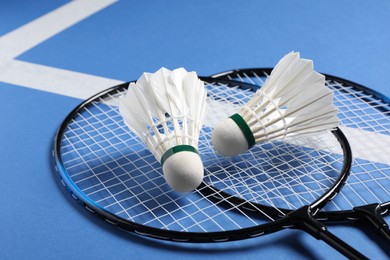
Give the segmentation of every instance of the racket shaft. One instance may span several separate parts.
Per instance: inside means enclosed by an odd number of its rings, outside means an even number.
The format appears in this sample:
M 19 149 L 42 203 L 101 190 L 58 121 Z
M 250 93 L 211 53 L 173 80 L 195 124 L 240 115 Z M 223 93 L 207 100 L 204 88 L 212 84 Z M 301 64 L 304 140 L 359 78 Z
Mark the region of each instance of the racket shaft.
M 338 251 L 349 259 L 369 259 L 342 240 L 337 237 L 327 230 L 323 231 L 319 233 L 320 238 L 319 239 L 325 242 L 332 247 Z

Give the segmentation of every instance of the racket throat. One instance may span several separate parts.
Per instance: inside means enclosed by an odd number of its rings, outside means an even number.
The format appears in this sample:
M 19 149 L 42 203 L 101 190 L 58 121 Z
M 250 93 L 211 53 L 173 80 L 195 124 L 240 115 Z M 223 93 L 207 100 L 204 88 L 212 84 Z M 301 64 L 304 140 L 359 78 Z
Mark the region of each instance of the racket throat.
M 385 211 L 381 206 L 381 205 L 377 203 L 356 207 L 353 210 L 353 211 L 357 217 L 359 219 L 367 221 L 376 231 L 378 233 L 386 238 L 389 243 L 390 243 L 390 232 L 388 224 L 386 222 L 382 216 L 384 213 L 385 215 Z
M 304 206 L 288 214 L 288 219 L 290 220 L 291 224 L 290 228 L 295 229 L 299 229 L 305 231 L 314 237 L 318 239 L 322 239 L 320 233 L 326 231 L 326 227 L 321 223 L 312 217 L 311 210 L 309 206 Z
M 324 225 L 315 219 L 314 219 L 312 215 L 310 206 L 304 206 L 288 214 L 287 217 L 291 224 L 289 227 L 292 229 L 298 229 L 306 232 L 317 239 L 323 241 L 345 256 L 349 259 L 369 259 L 352 247 L 328 231 Z

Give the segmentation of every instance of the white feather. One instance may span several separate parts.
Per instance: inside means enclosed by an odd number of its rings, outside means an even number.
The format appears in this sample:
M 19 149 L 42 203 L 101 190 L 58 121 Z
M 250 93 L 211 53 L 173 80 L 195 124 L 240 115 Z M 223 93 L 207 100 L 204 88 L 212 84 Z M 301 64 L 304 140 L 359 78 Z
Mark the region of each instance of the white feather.
M 125 96 L 121 97 L 119 108 L 125 123 L 145 144 L 149 150 L 153 153 L 157 160 L 161 161 L 162 157 L 167 150 L 178 145 L 190 145 L 197 149 L 200 130 L 203 124 L 206 104 L 206 91 L 203 83 L 197 76 L 195 72 L 188 72 L 182 68 L 171 71 L 165 68 L 162 68 L 154 73 L 145 73 L 140 77 L 136 83 L 131 83 Z M 187 169 L 181 169 L 174 174 L 167 177 L 164 171 L 165 176 L 171 186 L 175 186 L 179 190 L 187 191 L 191 185 L 195 185 L 199 178 L 196 181 L 192 180 L 192 184 L 183 188 L 180 179 L 180 171 Z M 175 165 L 167 167 L 171 170 L 175 172 Z M 181 163 L 179 159 L 172 160 L 177 164 Z M 194 155 L 186 157 L 194 161 Z M 203 167 L 200 173 L 192 173 L 195 174 L 203 174 Z M 187 167 L 191 168 L 190 161 Z
M 196 149 L 198 144 L 193 141 L 198 140 L 200 128 L 202 127 L 205 112 L 206 98 L 206 93 L 203 82 L 199 80 L 195 72 L 188 72 L 182 68 L 171 71 L 164 68 L 162 68 L 155 73 L 144 73 L 137 82 L 130 84 L 126 95 L 120 98 L 120 112 L 127 126 L 140 138 L 147 144 L 154 145 L 148 147 L 154 154 L 157 160 L 160 160 L 163 153 L 170 148 L 176 145 L 184 144 L 193 145 Z
M 312 60 L 301 59 L 299 53 L 291 52 L 282 58 L 273 70 L 264 84 L 238 113 L 243 118 L 250 128 L 255 138 L 256 143 L 265 142 L 270 140 L 305 134 L 327 131 L 335 127 L 339 124 L 339 120 L 336 115 L 337 109 L 332 102 L 332 91 L 325 86 L 325 77 L 319 73 L 314 71 Z M 220 149 L 220 153 L 225 154 L 234 155 L 233 148 L 235 142 L 229 142 L 229 132 L 237 134 L 236 129 L 231 131 L 223 130 L 224 124 L 232 126 L 232 124 L 225 122 L 215 128 L 213 135 L 213 142 L 217 150 Z M 236 136 L 230 138 L 236 140 L 245 140 L 243 135 L 241 139 Z M 221 143 L 226 141 L 226 144 Z
M 248 103 L 245 109 L 242 109 L 239 113 L 249 125 L 255 137 L 257 143 L 267 141 L 271 139 L 286 137 L 309 133 L 326 131 L 335 127 L 339 124 L 339 120 L 336 115 L 337 109 L 332 102 L 332 91 L 325 86 L 325 77 L 314 71 L 312 61 L 300 58 L 299 53 L 291 52 L 284 57 L 277 65 L 263 86 Z M 272 129 L 267 131 L 268 135 L 264 134 L 264 127 L 271 127 Z

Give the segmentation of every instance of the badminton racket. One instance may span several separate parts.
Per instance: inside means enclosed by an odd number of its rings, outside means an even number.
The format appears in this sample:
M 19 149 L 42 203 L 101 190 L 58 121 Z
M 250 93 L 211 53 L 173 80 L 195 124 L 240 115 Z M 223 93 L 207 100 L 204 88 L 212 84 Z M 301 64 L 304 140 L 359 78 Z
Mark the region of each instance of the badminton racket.
M 198 150 L 205 167 L 204 182 L 192 193 L 183 194 L 175 192 L 167 185 L 161 172 L 161 166 L 136 135 L 128 130 L 118 112 L 118 98 L 126 92 L 128 83 L 113 87 L 94 96 L 77 106 L 65 119 L 59 129 L 55 138 L 53 155 L 55 167 L 62 183 L 75 199 L 88 210 L 112 224 L 140 235 L 161 239 L 182 242 L 220 242 L 251 238 L 275 232 L 287 228 L 294 228 L 303 230 L 315 237 L 324 241 L 349 258 L 364 258 L 364 256 L 329 232 L 325 226 L 311 217 L 338 193 L 348 176 L 352 157 L 348 142 L 340 129 L 316 136 L 302 137 L 259 145 L 242 155 L 229 159 L 217 155 L 211 146 L 211 132 L 215 123 L 238 110 L 241 105 L 247 101 L 256 89 L 250 84 L 240 83 L 223 80 L 203 78 L 208 92 L 208 108 L 204 126 L 201 131 Z M 251 208 L 251 212 L 247 212 L 246 208 Z
M 390 203 L 390 99 L 384 95 L 359 84 L 337 77 L 325 74 L 326 78 L 326 84 L 334 93 L 334 103 L 339 109 L 340 127 L 347 137 L 351 145 L 354 156 L 350 177 L 340 194 L 321 210 L 315 217 L 324 221 L 331 221 L 366 220 L 376 232 L 380 234 L 390 246 L 390 232 L 389 227 L 383 217 L 389 211 Z M 220 79 L 228 79 L 255 85 L 261 86 L 266 78 L 271 72 L 272 68 L 255 68 L 253 69 L 240 69 L 221 73 L 213 76 Z M 389 247 L 386 252 L 390 252 Z

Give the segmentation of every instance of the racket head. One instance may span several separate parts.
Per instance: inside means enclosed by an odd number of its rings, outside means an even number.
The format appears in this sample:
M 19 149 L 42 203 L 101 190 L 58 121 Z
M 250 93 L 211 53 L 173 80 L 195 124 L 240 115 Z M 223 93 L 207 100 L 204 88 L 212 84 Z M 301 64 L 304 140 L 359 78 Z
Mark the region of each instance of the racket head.
M 341 120 L 341 128 L 351 144 L 354 156 L 350 177 L 341 193 L 320 211 L 316 217 L 325 220 L 336 220 L 357 219 L 359 215 L 355 212 L 354 208 L 372 204 L 379 204 L 382 215 L 388 214 L 390 206 L 390 192 L 385 188 L 390 186 L 390 97 L 357 83 L 335 76 L 327 74 L 323 74 L 326 78 L 326 84 L 334 93 L 334 101 L 339 110 L 338 116 Z M 268 75 L 270 75 L 272 68 L 249 68 L 245 69 L 238 69 L 222 72 L 211 76 L 211 77 L 225 80 L 233 80 L 247 84 L 261 86 Z
M 280 141 L 257 146 L 244 154 L 233 158 L 224 158 L 216 154 L 212 148 L 210 138 L 213 124 L 228 116 L 251 96 L 257 88 L 248 84 L 202 77 L 208 91 L 209 112 L 200 136 L 199 151 L 205 166 L 205 180 L 194 192 L 187 194 L 176 193 L 165 183 L 159 163 L 136 136 L 125 126 L 118 112 L 118 97 L 124 94 L 129 84 L 125 83 L 106 90 L 81 103 L 67 116 L 57 132 L 54 143 L 53 155 L 55 168 L 64 187 L 87 209 L 114 225 L 137 234 L 166 240 L 185 242 L 218 242 L 249 238 L 274 232 L 286 227 L 287 214 L 301 206 L 310 205 L 312 210 L 316 211 L 324 206 L 326 202 L 336 195 L 348 176 L 351 159 L 351 153 L 348 142 L 342 132 L 338 129 L 320 136 L 301 137 L 284 142 Z M 273 187 L 274 198 L 269 198 L 269 187 L 276 184 L 281 187 Z M 284 193 L 288 198 L 282 196 L 278 193 Z M 237 199 L 234 203 L 229 199 Z

